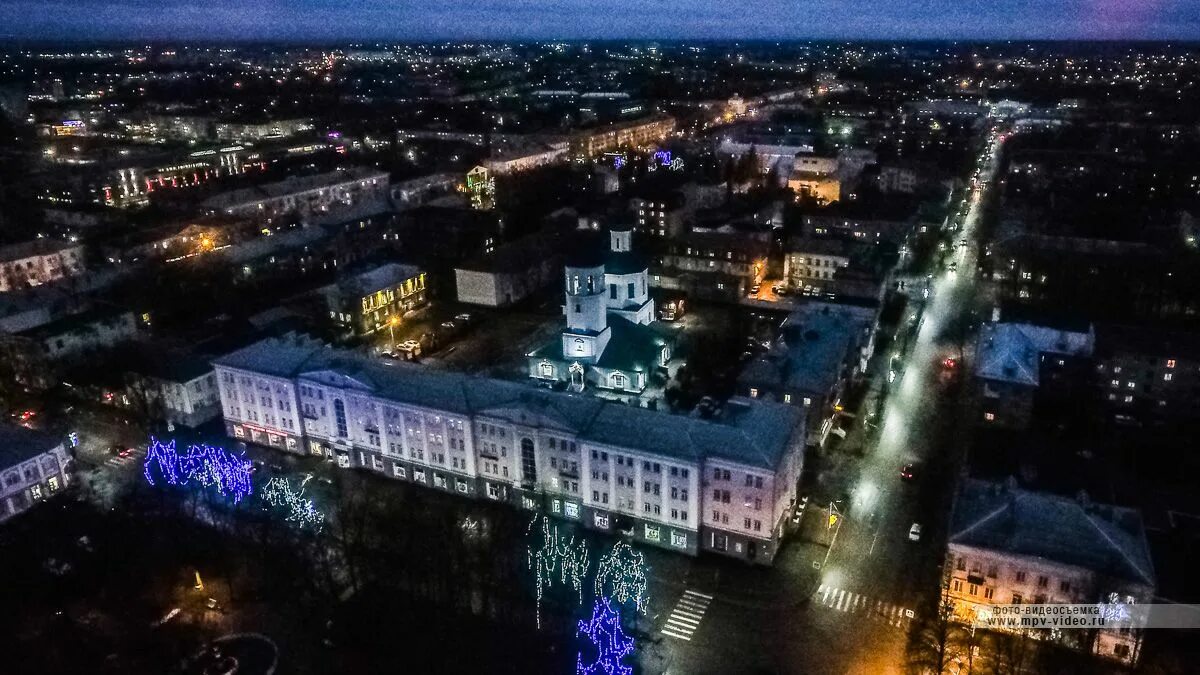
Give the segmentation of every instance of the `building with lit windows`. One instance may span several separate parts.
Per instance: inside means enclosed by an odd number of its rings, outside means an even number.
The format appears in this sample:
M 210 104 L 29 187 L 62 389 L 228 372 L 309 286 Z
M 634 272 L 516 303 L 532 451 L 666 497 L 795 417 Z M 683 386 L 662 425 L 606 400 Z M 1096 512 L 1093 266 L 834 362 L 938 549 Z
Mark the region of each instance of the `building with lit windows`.
M 769 238 L 746 235 L 733 235 L 715 232 L 692 232 L 668 244 L 658 266 L 654 267 L 651 279 L 652 285 L 663 289 L 683 291 L 694 298 L 731 302 L 737 302 L 744 298 L 750 287 L 762 281 L 767 271 L 767 261 L 771 246 Z
M 65 448 L 63 439 L 41 432 L 6 423 L 0 425 L 0 523 L 25 511 L 38 502 L 62 492 L 70 483 L 73 460 Z
M 315 175 L 298 177 L 294 176 L 278 182 L 218 194 L 204 201 L 202 205 L 212 213 L 267 219 L 293 213 L 303 218 L 375 203 L 386 204 L 390 188 L 389 173 L 365 168 L 348 168 Z
M 1083 493 L 1074 499 L 1019 488 L 1012 478 L 1006 484 L 967 479 L 956 496 L 949 532 L 946 563 L 947 591 L 959 620 L 971 621 L 993 604 L 1076 604 L 1109 603 L 1142 604 L 1154 601 L 1156 580 L 1141 516 L 1137 510 L 1091 502 Z M 1141 630 L 1100 629 L 1091 644 L 1076 644 L 1072 646 L 1132 665 L 1140 656 Z M 1091 631 L 1063 631 L 1065 639 L 1079 639 Z
M 856 306 L 813 301 L 807 302 L 791 313 L 782 324 L 780 336 L 764 353 L 747 364 L 737 380 L 738 394 L 752 398 L 774 401 L 802 408 L 806 412 L 809 447 L 820 447 L 827 439 L 842 408 L 842 398 L 848 386 L 865 371 L 874 349 L 874 337 L 878 322 L 878 306 Z
M 354 275 L 322 288 L 317 292 L 323 297 L 331 321 L 349 335 L 358 336 L 368 335 L 380 330 L 387 330 L 401 321 L 405 313 L 425 305 L 427 301 L 426 292 L 426 274 L 416 266 L 393 263 L 389 263 L 370 270 Z
M 389 478 L 476 499 L 489 500 L 579 523 L 590 529 L 628 536 L 639 542 L 691 554 L 705 549 L 760 564 L 772 562 L 793 505 L 804 456 L 804 419 L 798 408 L 735 398 L 709 419 L 668 414 L 601 399 L 548 391 L 522 384 L 375 360 L 292 335 L 256 343 L 214 361 L 227 433 L 233 438 L 290 452 L 332 457 L 340 467 L 364 469 Z
M 1158 422 L 1173 418 L 1194 418 L 1200 411 L 1200 337 L 1194 333 L 1165 330 L 1144 326 L 1126 326 L 1102 324 L 1096 327 L 1094 378 L 1109 413 L 1121 421 Z
M 1003 322 L 988 324 L 981 328 L 975 349 L 974 371 L 979 405 L 978 420 L 981 425 L 1003 428 L 1022 429 L 1028 426 L 1034 411 L 1035 394 L 1044 383 L 1056 378 L 1057 374 L 1074 368 L 1081 362 L 1090 362 L 1095 346 L 1095 332 L 1091 326 L 1061 328 L 1027 323 Z
M 84 245 L 47 239 L 35 239 L 30 241 L 0 247 L 0 292 L 8 292 L 52 282 L 84 272 Z
M 798 199 L 804 198 L 813 199 L 819 204 L 831 204 L 840 200 L 842 191 L 842 179 L 839 174 L 839 161 L 837 157 L 825 157 L 801 154 L 795 157 L 791 173 L 787 181 L 787 187 L 793 191 Z
M 609 232 L 610 247 L 607 252 L 588 250 L 577 255 L 565 265 L 564 309 L 566 325 L 561 334 L 528 355 L 529 377 L 549 383 L 564 382 L 573 391 L 582 391 L 590 386 L 606 392 L 640 394 L 656 379 L 662 385 L 672 376 L 675 365 L 676 331 L 658 323 L 653 300 L 650 296 L 648 264 L 632 250 L 632 226 L 614 226 Z
M 672 116 L 656 115 L 647 118 L 611 124 L 578 132 L 570 140 L 570 153 L 575 156 L 590 157 L 604 152 L 626 148 L 637 148 L 654 146 L 668 138 L 675 131 L 676 121 Z

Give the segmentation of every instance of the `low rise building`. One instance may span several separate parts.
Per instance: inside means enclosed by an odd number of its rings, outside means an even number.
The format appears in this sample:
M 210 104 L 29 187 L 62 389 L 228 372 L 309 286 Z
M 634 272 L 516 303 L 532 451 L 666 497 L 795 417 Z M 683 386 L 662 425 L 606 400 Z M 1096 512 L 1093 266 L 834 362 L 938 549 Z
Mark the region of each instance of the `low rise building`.
M 130 408 L 150 419 L 170 424 L 194 428 L 217 417 L 221 410 L 219 392 L 210 359 L 189 352 L 173 351 L 160 353 L 143 351 L 143 359 L 126 374 L 125 391 L 121 393 L 119 402 L 122 406 Z
M 333 210 L 345 210 L 357 205 L 386 204 L 390 189 L 390 178 L 387 172 L 363 168 L 349 168 L 310 176 L 290 177 L 284 180 L 251 188 L 245 188 L 219 194 L 204 201 L 202 205 L 212 213 L 268 219 L 287 214 L 296 214 L 303 218 L 327 213 Z
M 656 115 L 647 118 L 615 123 L 579 132 L 572 137 L 569 145 L 571 154 L 575 156 L 591 157 L 604 152 L 624 148 L 637 148 L 653 146 L 667 139 L 675 130 L 676 121 L 672 116 Z
M 1071 604 L 1115 603 L 1142 604 L 1154 602 L 1156 581 L 1141 516 L 1136 510 L 1091 502 L 1084 494 L 1075 499 L 1021 489 L 1013 479 L 999 484 L 968 478 L 956 495 L 949 531 L 946 563 L 947 592 L 959 620 L 972 621 L 991 605 L 1064 603 Z M 1141 630 L 1100 629 L 1090 644 L 1081 641 L 1092 631 L 1062 631 L 1064 638 L 1081 640 L 1072 646 L 1131 665 L 1140 657 Z
M 6 423 L 0 423 L 0 523 L 5 521 L 25 511 L 35 504 L 62 492 L 72 481 L 73 460 L 65 447 L 63 439 L 45 433 Z
M 416 266 L 393 263 L 389 263 L 354 275 L 317 290 L 325 301 L 330 320 L 348 335 L 361 337 L 397 325 L 406 313 L 427 304 L 426 273 Z
M 851 382 L 864 372 L 874 348 L 874 336 L 878 323 L 878 308 L 809 301 L 790 314 L 781 327 L 781 335 L 762 355 L 747 364 L 737 380 L 738 393 L 751 398 L 775 401 L 802 408 L 806 413 L 810 447 L 819 447 L 825 442 L 841 409 L 843 395 Z
M 227 432 L 234 438 L 294 453 L 334 457 L 339 467 L 364 469 L 398 480 L 467 497 L 505 503 L 529 511 L 541 511 L 601 532 L 622 533 L 638 542 L 690 554 L 706 550 L 765 565 L 773 560 L 793 505 L 804 456 L 803 415 L 793 407 L 734 398 L 713 420 L 672 415 L 595 398 L 545 391 L 521 384 L 402 364 L 387 364 L 293 336 L 257 343 L 215 360 Z
M 82 273 L 84 269 L 84 249 L 82 244 L 46 239 L 36 239 L 0 247 L 0 292 L 7 292 L 53 282 Z
M 1200 336 L 1193 333 L 1158 329 L 1150 327 L 1101 324 L 1096 327 L 1095 348 L 1095 380 L 1104 404 L 1112 415 L 1124 420 L 1143 422 L 1160 422 L 1171 419 L 1195 418 L 1200 411 Z
M 1091 358 L 1095 347 L 1095 333 L 1090 325 L 1082 329 L 1059 328 L 1025 323 L 1005 323 L 987 324 L 981 330 L 975 347 L 974 374 L 978 388 L 979 424 L 1001 428 L 1022 429 L 1028 427 L 1033 414 L 1035 395 L 1044 378 L 1052 378 L 1054 373 L 1073 368 Z
M 504 307 L 520 301 L 552 283 L 561 269 L 562 256 L 556 249 L 557 237 L 547 232 L 537 232 L 493 248 L 487 252 L 454 267 L 458 302 L 492 307 Z
M 655 287 L 683 291 L 694 297 L 723 301 L 736 302 L 745 297 L 750 287 L 762 281 L 767 271 L 767 261 L 770 250 L 769 238 L 714 233 L 691 233 L 669 243 L 658 264 L 652 269 L 651 282 Z

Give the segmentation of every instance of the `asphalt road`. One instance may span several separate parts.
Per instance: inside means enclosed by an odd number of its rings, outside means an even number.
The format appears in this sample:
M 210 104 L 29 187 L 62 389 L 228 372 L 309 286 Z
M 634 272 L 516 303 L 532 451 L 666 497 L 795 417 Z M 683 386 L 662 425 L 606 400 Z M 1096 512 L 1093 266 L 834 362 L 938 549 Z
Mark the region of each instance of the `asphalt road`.
M 949 259 L 957 262 L 958 273 L 945 269 L 935 273 L 915 340 L 911 341 L 900 376 L 889 388 L 877 441 L 868 445 L 847 502 L 834 506 L 843 515 L 827 560 L 816 570 L 812 562 L 823 557 L 823 548 L 799 545 L 784 551 L 772 572 L 734 571 L 721 561 L 676 559 L 654 575 L 652 609 L 647 620 L 654 630 L 642 646 L 642 663 L 650 673 L 689 674 L 885 674 L 902 672 L 906 634 L 919 596 L 935 574 L 941 559 L 945 513 L 930 512 L 931 499 L 921 499 L 921 476 L 906 482 L 899 475 L 904 464 L 927 462 L 947 427 L 935 403 L 944 378 L 942 359 L 959 353 L 958 340 L 944 336 L 947 325 L 975 307 L 978 291 L 973 274 L 979 249 L 977 234 L 982 196 L 994 178 L 1000 141 L 992 140 L 980 159 L 981 191 L 969 194 L 969 208 L 954 239 L 967 239 L 964 247 L 955 246 Z M 919 541 L 911 541 L 908 530 L 915 521 L 923 525 Z M 810 510 L 829 507 L 812 503 Z

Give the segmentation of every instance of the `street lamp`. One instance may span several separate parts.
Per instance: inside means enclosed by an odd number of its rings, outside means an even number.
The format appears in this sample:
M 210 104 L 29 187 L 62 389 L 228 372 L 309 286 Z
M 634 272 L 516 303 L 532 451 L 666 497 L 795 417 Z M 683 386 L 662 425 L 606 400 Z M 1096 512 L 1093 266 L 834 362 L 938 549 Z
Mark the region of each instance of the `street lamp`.
M 390 316 L 388 321 L 389 333 L 391 344 L 391 348 L 394 352 L 395 348 L 394 328 L 399 322 L 399 317 L 394 314 Z

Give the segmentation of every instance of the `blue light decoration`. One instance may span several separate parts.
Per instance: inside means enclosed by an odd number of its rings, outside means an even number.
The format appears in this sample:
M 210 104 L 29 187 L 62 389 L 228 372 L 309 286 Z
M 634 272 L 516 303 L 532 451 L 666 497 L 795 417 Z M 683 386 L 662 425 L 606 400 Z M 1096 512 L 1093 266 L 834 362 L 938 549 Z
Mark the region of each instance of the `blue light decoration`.
M 633 604 L 638 612 L 644 615 L 647 611 L 648 597 L 647 593 L 648 581 L 646 573 L 647 568 L 644 555 L 625 542 L 619 540 L 608 553 L 600 558 L 594 582 L 596 597 L 609 597 L 620 605 Z
M 304 490 L 305 486 L 312 476 L 308 475 L 301 483 L 298 489 L 293 489 L 288 479 L 280 476 L 272 477 L 261 490 L 261 498 L 265 503 L 264 508 L 277 507 L 285 507 L 287 514 L 284 520 L 296 523 L 300 528 L 309 527 L 319 532 L 322 528 L 324 523 L 324 514 L 316 509 L 312 500 L 304 498 Z
M 613 609 L 608 598 L 601 597 L 596 600 L 591 621 L 579 621 L 577 635 L 586 635 L 595 646 L 597 654 L 595 660 L 585 665 L 582 652 L 577 654 L 577 662 L 576 675 L 632 675 L 633 671 L 632 667 L 623 663 L 623 659 L 633 652 L 635 645 L 633 638 L 625 635 L 620 623 L 619 613 Z
M 540 608 L 545 589 L 553 586 L 556 582 L 563 585 L 571 585 L 577 592 L 580 604 L 582 604 L 583 581 L 586 577 L 590 562 L 586 541 L 576 542 L 573 536 L 568 539 L 560 534 L 557 526 L 552 525 L 546 516 L 534 516 L 527 529 L 527 539 L 532 539 L 534 535 L 534 524 L 540 522 L 541 543 L 535 548 L 531 541 L 527 550 L 528 567 L 535 569 L 536 581 L 536 622 L 540 630 Z
M 68 435 L 68 439 L 71 447 L 74 448 L 79 446 L 79 437 L 77 432 L 72 431 Z
M 614 157 L 614 169 L 619 169 L 623 167 L 626 163 L 625 157 L 622 155 L 618 155 Z
M 671 164 L 672 159 L 670 151 L 664 151 L 660 150 L 655 152 L 652 159 L 660 164 L 664 166 Z
M 249 461 L 229 453 L 222 448 L 206 445 L 190 445 L 184 454 L 178 454 L 174 439 L 165 445 L 153 436 L 148 447 L 143 469 L 145 478 L 150 485 L 157 485 L 152 468 L 157 467 L 157 473 L 167 484 L 182 486 L 194 480 L 204 487 L 215 487 L 221 496 L 232 495 L 235 505 L 252 492 L 252 466 Z

